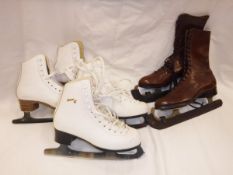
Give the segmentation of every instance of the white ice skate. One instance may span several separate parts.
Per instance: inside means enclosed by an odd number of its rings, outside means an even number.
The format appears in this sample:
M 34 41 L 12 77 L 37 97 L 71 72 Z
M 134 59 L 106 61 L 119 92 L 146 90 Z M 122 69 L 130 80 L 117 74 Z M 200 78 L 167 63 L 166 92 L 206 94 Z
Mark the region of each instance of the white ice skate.
M 39 107 L 39 103 L 42 103 L 54 109 L 60 97 L 62 92 L 63 87 L 57 82 L 53 79 L 54 73 L 50 74 L 47 67 L 46 59 L 44 55 L 38 55 L 27 61 L 22 64 L 22 69 L 20 78 L 17 89 L 17 96 L 19 100 L 21 110 L 24 112 L 23 118 L 13 120 L 12 123 L 33 123 L 52 122 L 52 118 L 32 118 L 29 113 L 33 111 Z
M 120 88 L 115 84 L 109 81 L 109 80 L 106 73 L 105 72 L 105 68 L 103 59 L 104 58 L 98 57 L 93 61 L 88 63 L 80 62 L 77 66 L 79 70 L 77 74 L 77 79 L 88 76 L 91 77 L 92 82 L 95 87 L 96 85 L 95 92 L 96 96 L 102 104 L 108 106 L 111 110 L 113 112 L 121 119 L 125 120 L 127 124 L 133 127 L 138 128 L 145 126 L 146 126 L 146 122 L 145 118 L 147 117 L 148 113 L 148 107 L 146 103 L 135 100 L 132 96 L 130 92 L 121 88 Z
M 31 117 L 30 112 L 34 111 L 39 107 L 39 103 L 42 103 L 54 109 L 58 102 L 62 92 L 64 86 L 60 82 L 64 83 L 71 80 L 75 78 L 77 71 L 76 66 L 75 68 L 74 63 L 84 58 L 84 50 L 81 40 L 76 42 L 72 42 L 64 46 L 59 48 L 57 56 L 58 60 L 56 64 L 56 72 L 50 73 L 49 72 L 45 56 L 43 55 L 38 55 L 27 61 L 22 64 L 22 69 L 20 78 L 17 90 L 17 94 L 19 101 L 21 110 L 24 112 L 23 118 L 18 119 L 11 121 L 16 124 L 19 123 L 33 123 L 52 122 L 52 118 L 35 118 Z
M 54 118 L 55 134 L 55 140 L 61 145 L 56 149 L 46 149 L 44 154 L 50 154 L 72 156 L 90 157 L 95 158 L 111 159 L 120 158 L 130 159 L 139 157 L 144 153 L 140 145 L 140 139 L 137 130 L 134 129 L 128 126 L 123 122 L 116 118 L 107 108 L 97 101 L 93 101 L 92 94 L 95 87 L 91 86 L 89 79 L 84 79 L 82 80 L 75 80 L 66 84 L 59 104 L 56 109 Z M 71 142 L 78 138 L 84 140 L 98 149 L 100 151 L 94 152 L 76 151 L 71 149 Z

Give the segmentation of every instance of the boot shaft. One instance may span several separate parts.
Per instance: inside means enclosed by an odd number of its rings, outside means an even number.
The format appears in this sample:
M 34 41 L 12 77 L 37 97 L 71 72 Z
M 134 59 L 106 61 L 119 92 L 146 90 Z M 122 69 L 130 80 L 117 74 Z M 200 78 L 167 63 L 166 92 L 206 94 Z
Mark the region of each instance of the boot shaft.
M 62 85 L 58 84 L 54 79 L 48 78 L 49 74 L 45 56 L 43 55 L 37 55 L 32 58 L 32 59 L 25 61 L 22 65 L 21 75 L 20 76 L 17 89 L 17 97 L 22 100 L 29 100 L 42 102 L 49 105 L 53 107 L 55 107 L 59 99 L 63 89 Z
M 202 16 L 194 16 L 187 14 L 181 14 L 178 18 L 176 22 L 175 40 L 174 43 L 174 54 L 181 54 L 183 50 L 185 42 L 185 34 L 186 30 L 188 30 L 192 28 L 200 29 L 203 30 L 206 23 L 209 17 L 208 15 Z
M 60 117 L 64 117 L 64 116 L 60 114 L 66 113 L 64 114 L 68 113 L 70 114 L 69 116 L 65 116 L 65 118 L 71 117 L 78 118 L 74 116 L 76 116 L 80 114 L 84 114 L 88 111 L 89 112 L 94 108 L 94 104 L 92 96 L 92 92 L 90 82 L 88 79 L 84 79 L 82 80 L 75 80 L 71 81 L 65 85 L 60 102 L 55 112 L 55 117 L 59 116 Z
M 216 86 L 216 80 L 211 69 L 210 70 L 209 59 L 209 55 L 210 35 L 210 31 L 204 31 L 196 29 L 190 29 L 190 30 L 186 32 L 185 52 L 184 67 L 183 76 L 186 77 L 187 75 L 193 79 L 200 82 L 204 81 L 210 85 L 211 86 Z
M 185 56 L 185 60 L 184 62 L 186 66 L 188 63 L 188 61 L 191 65 L 191 69 L 193 70 L 200 71 L 208 71 L 210 70 L 209 61 L 209 55 L 210 35 L 210 31 L 204 31 L 196 29 L 192 29 L 186 32 Z
M 79 60 L 84 59 L 84 47 L 81 41 L 75 41 L 77 42 L 72 42 L 67 44 L 63 46 L 58 48 L 57 55 L 56 63 L 55 66 L 55 70 L 58 75 L 57 76 L 60 82 L 66 83 L 71 80 L 74 80 L 78 70 L 76 69 L 75 65 Z
M 202 31 L 209 17 L 208 15 L 204 16 L 194 16 L 187 14 L 181 14 L 178 18 L 176 22 L 175 40 L 174 43 L 174 52 L 172 56 L 169 60 L 170 61 L 173 68 L 172 68 L 173 73 L 177 74 L 176 77 L 181 75 L 183 70 L 183 62 L 185 55 L 184 55 L 186 35 L 186 31 L 192 29 L 192 28 L 201 30 Z

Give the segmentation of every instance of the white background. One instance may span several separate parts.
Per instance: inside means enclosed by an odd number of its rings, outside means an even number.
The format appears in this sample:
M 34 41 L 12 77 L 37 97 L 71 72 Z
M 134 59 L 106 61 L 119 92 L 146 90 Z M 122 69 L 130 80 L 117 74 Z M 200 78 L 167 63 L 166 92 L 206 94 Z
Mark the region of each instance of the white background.
M 233 0 L 146 0 L 142 1 L 136 0 L 55 0 L 0 0 L 0 110 L 0 175 L 11 175 L 74 174 L 79 174 L 83 175 L 90 174 L 152 175 L 233 175 L 233 118 L 232 113 L 233 95 L 232 91 L 233 83 Z M 223 99 L 224 105 L 219 109 L 168 129 L 160 131 L 147 127 L 140 130 L 145 155 L 138 160 L 116 161 L 101 161 L 82 159 L 74 159 L 59 157 L 49 157 L 43 155 L 43 148 L 56 146 L 52 124 L 20 125 L 11 125 L 11 120 L 22 115 L 20 111 L 15 93 L 20 70 L 21 62 L 39 53 L 45 53 L 49 59 L 51 70 L 55 62 L 57 47 L 71 41 L 82 40 L 87 50 L 97 55 L 103 56 L 108 67 L 111 71 L 110 78 L 129 78 L 135 83 L 142 76 L 160 67 L 165 58 L 172 52 L 172 48 L 174 36 L 174 25 L 178 15 L 184 12 L 196 15 L 210 14 L 206 29 L 211 30 L 210 63 L 218 82 L 218 97 Z M 40 114 L 51 115 L 48 111 L 41 109 Z

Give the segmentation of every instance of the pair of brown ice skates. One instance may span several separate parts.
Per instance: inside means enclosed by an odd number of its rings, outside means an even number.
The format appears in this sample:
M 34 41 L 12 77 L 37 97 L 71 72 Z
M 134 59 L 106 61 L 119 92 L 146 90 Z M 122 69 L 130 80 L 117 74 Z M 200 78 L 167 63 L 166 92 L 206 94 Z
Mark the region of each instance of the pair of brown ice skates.
M 154 111 L 147 119 L 148 124 L 154 128 L 159 129 L 163 129 L 195 117 L 215 109 L 221 106 L 223 102 L 219 99 L 217 100 L 213 100 L 213 96 L 217 94 L 216 80 L 210 68 L 209 61 L 210 31 L 205 31 L 203 30 L 209 16 L 200 16 L 200 17 L 183 14 L 177 18 L 173 54 L 166 59 L 164 64 L 162 67 L 151 74 L 140 79 L 137 87 L 132 92 L 133 98 L 146 102 L 155 102 L 155 111 L 160 111 L 155 115 Z

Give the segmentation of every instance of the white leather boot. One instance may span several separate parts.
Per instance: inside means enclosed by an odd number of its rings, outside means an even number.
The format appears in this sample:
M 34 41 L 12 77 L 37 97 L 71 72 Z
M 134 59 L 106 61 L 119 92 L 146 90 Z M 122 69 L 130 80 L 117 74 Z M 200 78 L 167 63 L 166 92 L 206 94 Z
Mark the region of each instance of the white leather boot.
M 146 126 L 146 122 L 145 118 L 147 117 L 148 113 L 148 107 L 146 103 L 138 101 L 134 99 L 129 91 L 120 88 L 115 84 L 112 83 L 108 78 L 107 73 L 105 73 L 104 61 L 101 57 L 97 57 L 94 61 L 87 63 L 81 62 L 77 65 L 79 70 L 77 74 L 77 79 L 88 76 L 91 77 L 92 82 L 95 87 L 96 85 L 96 89 L 95 91 L 96 97 L 98 97 L 102 104 L 103 104 L 109 107 L 112 111 L 113 112 L 115 112 L 118 117 L 125 120 L 127 124 L 133 127 L 138 128 Z
M 45 56 L 43 55 L 38 55 L 23 63 L 20 77 L 17 89 L 17 96 L 19 100 L 21 110 L 24 112 L 24 117 L 20 119 L 13 120 L 13 123 L 33 123 L 50 122 L 53 120 L 50 118 L 40 118 L 42 119 L 35 118 L 31 118 L 30 113 L 39 107 L 39 103 L 42 103 L 52 108 L 55 108 L 58 102 L 62 92 L 63 88 L 60 84 L 53 79 L 53 74 L 49 74 Z
M 92 88 L 89 79 L 85 79 L 81 80 L 75 80 L 70 82 L 66 84 L 59 104 L 56 109 L 54 117 L 55 137 L 56 142 L 60 143 L 62 145 L 57 149 L 46 149 L 45 152 L 47 154 L 63 154 L 71 156 L 73 155 L 84 156 L 89 156 L 93 154 L 89 153 L 78 152 L 70 150 L 70 146 L 71 142 L 77 138 L 81 139 L 86 141 L 100 150 L 102 151 L 94 154 L 94 158 L 95 157 L 99 157 L 110 158 L 113 156 L 120 158 L 136 158 L 142 155 L 143 152 L 140 146 L 140 140 L 138 132 L 134 129 L 128 126 L 123 122 L 118 119 L 104 106 L 100 103 L 96 101 L 94 103 L 92 96 L 93 86 Z M 127 154 L 123 152 L 137 149 L 136 153 Z
M 19 119 L 13 120 L 13 123 L 33 123 L 52 122 L 52 118 L 31 118 L 30 112 L 35 110 L 39 107 L 39 103 L 42 103 L 52 108 L 55 108 L 58 102 L 61 95 L 63 89 L 63 85 L 57 82 L 65 83 L 76 77 L 77 69 L 75 65 L 78 61 L 84 58 L 84 50 L 83 45 L 81 41 L 69 43 L 58 49 L 56 67 L 55 66 L 56 72 L 49 74 L 45 56 L 43 55 L 38 55 L 27 61 L 22 64 L 22 69 L 20 78 L 17 90 L 17 94 L 19 101 L 21 109 L 24 113 L 23 118 Z

